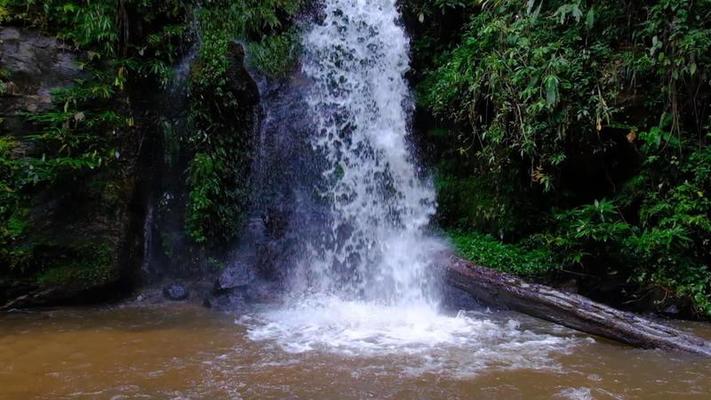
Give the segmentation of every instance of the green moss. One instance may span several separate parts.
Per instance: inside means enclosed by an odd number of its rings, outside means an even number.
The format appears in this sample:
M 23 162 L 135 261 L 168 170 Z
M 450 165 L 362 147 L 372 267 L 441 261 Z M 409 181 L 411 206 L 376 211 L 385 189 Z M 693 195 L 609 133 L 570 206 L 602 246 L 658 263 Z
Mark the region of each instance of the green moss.
M 13 239 L 18 237 L 24 233 L 28 225 L 27 215 L 29 210 L 25 209 L 19 209 L 11 215 L 4 228 L 3 235 L 6 235 Z
M 0 3 L 0 22 L 5 22 L 3 21 L 7 20 L 10 15 L 10 13 L 7 9 L 5 5 L 7 1 L 8 0 L 1 0 Z
M 177 249 L 178 250 L 177 246 L 180 238 L 179 234 L 175 232 L 161 231 L 160 233 L 161 247 L 160 247 L 168 258 L 171 259 L 177 254 L 178 254 Z
M 42 286 L 61 286 L 79 288 L 88 288 L 101 286 L 115 281 L 118 277 L 118 271 L 114 268 L 113 255 L 110 245 L 104 244 L 88 244 L 72 250 L 73 254 L 48 267 L 36 276 L 36 282 Z
M 503 243 L 488 235 L 475 232 L 463 232 L 455 231 L 450 233 L 450 238 L 460 255 L 480 265 L 506 272 L 524 276 L 540 275 L 553 271 L 557 268 L 553 256 L 549 251 L 542 249 L 530 249 L 520 245 Z

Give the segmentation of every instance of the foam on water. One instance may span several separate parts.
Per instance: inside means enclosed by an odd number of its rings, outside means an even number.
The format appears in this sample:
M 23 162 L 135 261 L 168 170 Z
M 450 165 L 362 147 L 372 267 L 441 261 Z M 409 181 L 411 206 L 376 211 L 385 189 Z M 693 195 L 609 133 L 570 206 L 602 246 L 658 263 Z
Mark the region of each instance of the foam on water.
M 331 354 L 338 356 L 374 358 L 373 366 L 381 356 L 393 361 L 392 357 L 401 357 L 400 367 L 407 373 L 414 375 L 431 372 L 470 376 L 484 369 L 505 369 L 518 368 L 555 369 L 557 364 L 551 360 L 551 353 L 566 352 L 580 340 L 533 332 L 522 328 L 518 321 L 511 319 L 495 320 L 493 315 L 477 312 L 460 312 L 456 315 L 445 315 L 424 304 L 385 306 L 370 302 L 346 300 L 328 296 L 315 296 L 296 303 L 291 307 L 263 312 L 254 317 L 243 317 L 237 322 L 247 326 L 248 337 L 255 341 L 273 343 L 288 353 L 298 354 L 312 352 Z

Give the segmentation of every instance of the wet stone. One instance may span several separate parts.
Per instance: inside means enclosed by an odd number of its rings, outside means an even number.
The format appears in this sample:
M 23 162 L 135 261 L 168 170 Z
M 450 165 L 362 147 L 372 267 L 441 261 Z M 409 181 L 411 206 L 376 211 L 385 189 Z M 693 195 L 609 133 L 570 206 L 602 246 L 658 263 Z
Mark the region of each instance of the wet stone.
M 230 293 L 222 294 L 204 299 L 203 304 L 205 307 L 220 311 L 238 311 L 243 310 L 246 304 L 245 299 L 243 294 L 239 292 Z
M 229 266 L 222 272 L 217 281 L 215 287 L 218 291 L 227 290 L 247 286 L 255 279 L 255 275 L 249 266 L 243 263 L 236 262 Z
M 173 301 L 181 301 L 185 300 L 189 298 L 189 291 L 184 285 L 177 283 L 173 283 L 163 288 L 163 294 L 166 299 Z

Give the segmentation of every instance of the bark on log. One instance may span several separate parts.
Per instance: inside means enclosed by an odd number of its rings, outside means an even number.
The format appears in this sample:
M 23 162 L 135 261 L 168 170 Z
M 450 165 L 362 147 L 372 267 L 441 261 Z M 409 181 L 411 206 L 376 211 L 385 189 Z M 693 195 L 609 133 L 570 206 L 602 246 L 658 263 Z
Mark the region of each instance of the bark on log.
M 494 305 L 498 305 L 580 331 L 596 335 L 641 348 L 654 348 L 688 352 L 711 357 L 711 343 L 688 333 L 641 317 L 635 314 L 618 310 L 595 302 L 580 295 L 562 292 L 544 285 L 528 283 L 514 276 L 475 265 L 454 255 L 445 254 L 442 263 L 447 282 L 451 285 L 467 292 L 482 302 Z

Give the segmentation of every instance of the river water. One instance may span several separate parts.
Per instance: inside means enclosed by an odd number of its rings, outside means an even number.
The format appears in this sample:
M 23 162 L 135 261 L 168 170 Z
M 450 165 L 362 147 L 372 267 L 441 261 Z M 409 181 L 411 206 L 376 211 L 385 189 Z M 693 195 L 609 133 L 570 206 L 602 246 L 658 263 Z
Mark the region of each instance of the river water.
M 254 333 L 268 323 L 268 310 L 256 310 L 245 315 L 219 313 L 188 304 L 170 304 L 158 306 L 123 306 L 107 308 L 71 309 L 0 315 L 0 399 L 389 399 L 711 399 L 711 362 L 688 355 L 634 349 L 591 338 L 516 314 L 499 313 L 470 315 L 483 322 L 476 329 L 476 339 L 456 348 L 437 345 L 419 347 L 414 351 L 352 351 L 351 347 L 312 343 L 312 349 L 290 348 L 276 338 L 255 339 Z M 711 338 L 711 325 L 698 324 L 683 326 Z

